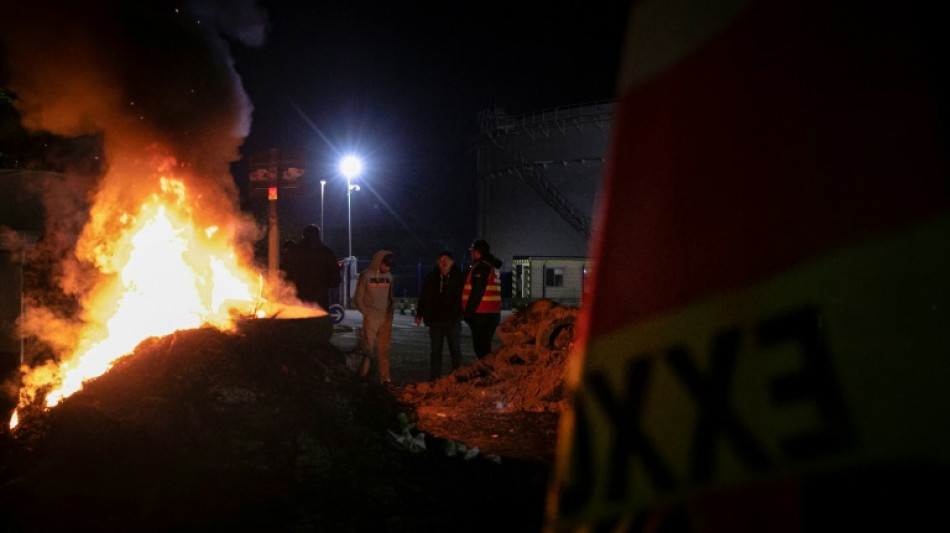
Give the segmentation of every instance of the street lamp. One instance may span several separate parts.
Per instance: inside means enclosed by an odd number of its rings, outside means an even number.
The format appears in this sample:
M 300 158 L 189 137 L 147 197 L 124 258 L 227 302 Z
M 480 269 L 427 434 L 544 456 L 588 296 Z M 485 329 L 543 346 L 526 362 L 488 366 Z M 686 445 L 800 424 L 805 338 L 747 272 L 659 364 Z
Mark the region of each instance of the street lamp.
M 356 177 L 362 172 L 362 163 L 360 159 L 353 155 L 348 155 L 341 160 L 339 166 L 340 170 L 346 178 L 347 182 L 347 197 L 348 219 L 348 257 L 353 257 L 352 248 L 351 204 L 351 194 L 354 189 L 359 191 L 359 185 L 351 185 L 351 179 Z
M 324 225 L 324 192 L 327 181 L 323 179 L 320 180 L 321 190 L 321 220 L 320 226 L 324 236 L 324 242 L 326 239 L 326 231 Z

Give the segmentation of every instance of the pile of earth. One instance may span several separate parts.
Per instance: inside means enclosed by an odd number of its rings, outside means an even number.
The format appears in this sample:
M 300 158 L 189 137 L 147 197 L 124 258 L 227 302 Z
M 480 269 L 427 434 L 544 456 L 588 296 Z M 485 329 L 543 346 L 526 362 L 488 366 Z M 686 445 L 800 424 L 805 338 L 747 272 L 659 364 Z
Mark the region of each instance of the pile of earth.
M 490 453 L 473 442 L 430 432 L 419 413 L 452 407 L 472 414 L 497 412 L 500 401 L 508 414 L 529 413 L 557 417 L 571 320 L 566 318 L 551 332 L 540 326 L 533 335 L 524 333 L 560 306 L 542 303 L 512 315 L 499 331 L 503 339 L 519 338 L 468 369 L 461 369 L 434 384 L 392 390 L 360 380 L 346 365 L 339 350 L 327 342 L 277 332 L 287 320 L 248 321 L 234 334 L 210 328 L 184 331 L 144 342 L 107 372 L 52 409 L 33 407 L 21 410 L 19 427 L 0 435 L 0 518 L 4 531 L 81 530 L 175 530 L 244 529 L 310 531 L 536 531 L 541 529 L 550 462 L 548 456 L 518 458 Z M 456 415 L 443 417 L 474 429 L 479 425 Z M 495 441 L 489 428 L 478 438 Z M 540 435 L 553 448 L 553 434 Z
M 543 298 L 515 311 L 497 329 L 503 346 L 471 365 L 462 367 L 435 381 L 409 385 L 398 391 L 399 401 L 413 406 L 418 427 L 433 434 L 478 446 L 484 451 L 517 458 L 535 458 L 549 463 L 554 461 L 558 421 L 565 404 L 564 387 L 567 362 L 573 347 L 575 322 L 579 311 L 576 307 L 562 305 Z

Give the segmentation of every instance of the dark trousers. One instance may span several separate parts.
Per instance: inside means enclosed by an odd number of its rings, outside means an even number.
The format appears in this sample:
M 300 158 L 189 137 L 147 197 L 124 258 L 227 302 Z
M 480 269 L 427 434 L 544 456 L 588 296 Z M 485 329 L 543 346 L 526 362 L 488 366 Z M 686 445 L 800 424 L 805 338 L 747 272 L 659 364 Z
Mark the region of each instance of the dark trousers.
M 444 342 L 447 341 L 451 358 L 452 370 L 458 369 L 461 365 L 461 352 L 460 347 L 461 325 L 460 321 L 454 322 L 437 322 L 429 324 L 430 350 L 430 380 L 434 380 L 442 375 L 443 347 Z
M 500 322 L 500 313 L 475 313 L 467 322 L 471 330 L 473 339 L 473 346 L 476 356 L 480 359 L 492 352 L 492 339 L 495 331 Z

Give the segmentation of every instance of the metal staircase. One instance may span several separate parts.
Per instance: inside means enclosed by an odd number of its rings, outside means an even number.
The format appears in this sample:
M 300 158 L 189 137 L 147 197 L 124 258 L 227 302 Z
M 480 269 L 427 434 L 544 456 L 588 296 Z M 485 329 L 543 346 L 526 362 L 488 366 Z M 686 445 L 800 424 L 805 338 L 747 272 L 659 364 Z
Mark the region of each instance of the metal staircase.
M 496 177 L 502 175 L 514 175 L 528 185 L 573 228 L 587 238 L 591 235 L 591 217 L 578 208 L 548 180 L 544 177 L 543 170 L 550 162 L 527 162 L 517 165 L 513 165 L 502 170 L 490 173 L 489 177 Z M 566 165 L 572 162 L 563 161 L 555 163 Z M 592 159 L 589 161 L 602 161 L 599 159 Z
M 532 161 L 516 153 L 507 141 L 511 133 L 523 132 L 532 139 L 537 135 L 549 136 L 555 130 L 563 132 L 566 127 L 584 128 L 590 126 L 605 129 L 610 121 L 611 111 L 605 104 L 589 106 L 577 106 L 552 110 L 516 118 L 507 116 L 502 110 L 496 108 L 480 113 L 479 120 L 483 138 L 495 148 L 491 153 L 497 155 L 487 169 L 479 169 L 480 176 L 485 180 L 504 175 L 513 175 L 529 186 L 574 229 L 587 238 L 591 237 L 591 215 L 583 212 L 575 205 L 545 177 L 545 170 L 551 166 L 602 164 L 605 160 L 602 156 L 553 161 Z

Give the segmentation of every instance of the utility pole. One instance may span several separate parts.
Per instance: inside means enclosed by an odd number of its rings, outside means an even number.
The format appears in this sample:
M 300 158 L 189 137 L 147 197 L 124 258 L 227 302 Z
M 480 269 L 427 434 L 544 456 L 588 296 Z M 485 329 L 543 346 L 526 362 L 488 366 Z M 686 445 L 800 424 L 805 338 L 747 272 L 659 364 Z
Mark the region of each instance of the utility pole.
M 269 178 L 268 197 L 269 211 L 268 220 L 269 224 L 268 229 L 268 287 L 272 290 L 277 287 L 279 264 L 279 247 L 280 243 L 279 239 L 278 208 L 277 204 L 278 196 L 278 162 L 276 149 L 271 149 L 269 163 Z

